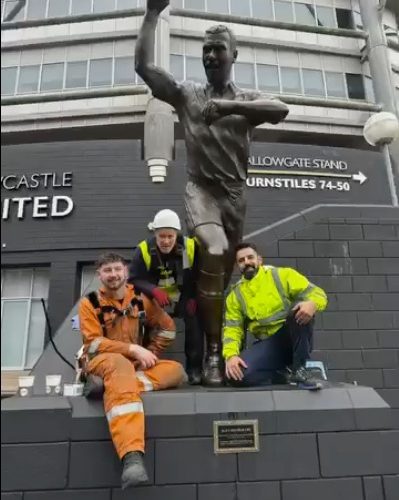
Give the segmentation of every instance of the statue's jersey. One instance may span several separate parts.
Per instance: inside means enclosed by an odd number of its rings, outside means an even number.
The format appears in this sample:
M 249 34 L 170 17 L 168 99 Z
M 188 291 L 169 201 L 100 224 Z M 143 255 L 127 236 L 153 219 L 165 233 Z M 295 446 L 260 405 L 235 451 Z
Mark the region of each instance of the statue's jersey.
M 180 103 L 175 107 L 184 130 L 187 150 L 187 171 L 189 179 L 195 182 L 218 182 L 222 185 L 232 183 L 243 182 L 247 177 L 247 169 L 250 139 L 254 128 L 243 115 L 229 115 L 217 120 L 210 126 L 205 123 L 202 112 L 207 102 L 211 99 L 220 97 L 210 95 L 210 86 L 187 81 L 180 84 L 182 93 Z M 240 89 L 232 83 L 229 83 L 227 92 L 219 98 L 239 101 L 252 101 L 258 99 L 261 94 L 256 91 L 247 91 Z

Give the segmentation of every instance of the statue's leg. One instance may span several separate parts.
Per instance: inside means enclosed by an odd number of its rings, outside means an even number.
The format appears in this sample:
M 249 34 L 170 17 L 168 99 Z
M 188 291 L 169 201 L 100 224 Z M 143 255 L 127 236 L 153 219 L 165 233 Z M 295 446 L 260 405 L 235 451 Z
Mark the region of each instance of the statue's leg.
M 225 289 L 228 287 L 235 264 L 235 248 L 242 240 L 246 209 L 246 201 L 245 190 L 241 188 L 235 189 L 234 196 L 230 196 L 225 199 L 222 206 L 222 220 L 228 242 L 228 249 L 225 254 Z
M 186 189 L 185 201 L 187 213 L 187 220 L 189 228 L 197 238 L 200 244 L 199 257 L 199 269 L 197 282 L 199 311 L 201 321 L 207 341 L 207 354 L 202 378 L 204 384 L 216 386 L 223 383 L 223 370 L 221 354 L 221 335 L 223 322 L 224 288 L 224 257 L 228 247 L 228 243 L 222 223 L 219 203 L 210 189 L 188 181 Z
M 221 354 L 221 335 L 223 323 L 224 291 L 224 279 L 225 275 L 224 270 L 224 257 L 227 250 L 228 242 L 222 227 L 214 224 L 208 224 L 197 227 L 195 232 L 197 237 L 201 242 L 200 251 L 200 267 L 198 281 L 198 299 L 201 318 L 207 341 L 207 355 L 204 367 L 203 378 L 204 385 L 214 386 L 221 385 L 223 381 L 223 368 Z

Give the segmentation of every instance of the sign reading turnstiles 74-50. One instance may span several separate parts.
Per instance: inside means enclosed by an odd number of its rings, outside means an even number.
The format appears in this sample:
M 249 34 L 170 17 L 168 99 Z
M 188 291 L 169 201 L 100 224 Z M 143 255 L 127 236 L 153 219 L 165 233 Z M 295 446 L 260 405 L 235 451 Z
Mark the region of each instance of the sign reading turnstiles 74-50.
M 363 184 L 369 179 L 362 171 L 358 170 L 352 173 L 347 162 L 341 159 L 277 155 L 271 156 L 251 155 L 248 161 L 248 173 L 247 186 L 253 188 L 295 189 L 304 190 L 322 190 L 342 192 L 346 192 L 350 191 L 353 183 Z

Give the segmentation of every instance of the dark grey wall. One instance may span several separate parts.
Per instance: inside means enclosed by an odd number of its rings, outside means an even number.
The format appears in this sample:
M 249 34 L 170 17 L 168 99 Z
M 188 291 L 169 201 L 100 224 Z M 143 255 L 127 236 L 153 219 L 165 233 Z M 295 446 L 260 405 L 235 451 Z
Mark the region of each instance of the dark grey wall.
M 14 191 L 2 189 L 1 198 L 63 195 L 72 197 L 75 206 L 72 213 L 64 218 L 32 218 L 29 202 L 24 220 L 18 220 L 14 210 L 9 219 L 2 222 L 2 265 L 51 264 L 51 281 L 49 311 L 54 329 L 59 326 L 77 298 L 79 263 L 93 261 L 102 249 L 121 249 L 127 257 L 136 243 L 148 235 L 146 226 L 158 209 L 168 207 L 177 210 L 183 218 L 183 195 L 186 176 L 184 166 L 185 157 L 184 142 L 176 142 L 176 160 L 169 168 L 165 184 L 152 184 L 147 169 L 141 158 L 141 142 L 137 140 L 110 140 L 10 145 L 2 148 L 2 175 L 30 175 L 34 173 L 55 172 L 59 176 L 66 172 L 73 172 L 72 187 L 32 189 L 22 188 Z M 259 156 L 293 157 L 343 161 L 349 166 L 344 172 L 326 169 L 321 172 L 354 175 L 360 170 L 369 178 L 363 184 L 351 179 L 307 177 L 317 182 L 317 188 L 313 190 L 299 188 L 304 178 L 296 172 L 320 173 L 320 169 L 280 167 L 281 174 L 255 175 L 251 177 L 291 180 L 298 187 L 280 188 L 248 187 L 248 204 L 246 232 L 251 232 L 318 203 L 339 203 L 358 202 L 382 204 L 389 202 L 386 177 L 381 154 L 372 152 L 346 149 L 282 144 L 266 144 L 254 143 L 250 155 Z M 351 190 L 321 189 L 320 184 L 322 180 L 332 181 L 334 189 L 337 181 L 347 181 Z

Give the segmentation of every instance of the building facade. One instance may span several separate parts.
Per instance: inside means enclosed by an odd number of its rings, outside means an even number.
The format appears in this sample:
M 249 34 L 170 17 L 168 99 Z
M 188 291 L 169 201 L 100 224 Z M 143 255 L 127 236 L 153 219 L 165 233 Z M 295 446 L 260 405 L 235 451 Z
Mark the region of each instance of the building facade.
M 136 243 L 147 236 L 146 226 L 158 209 L 169 207 L 184 215 L 182 197 L 185 179 L 185 152 L 182 131 L 173 110 L 152 98 L 133 68 L 135 43 L 144 12 L 144 0 L 2 0 L 2 40 L 2 393 L 13 389 L 17 375 L 34 367 L 48 340 L 42 300 L 46 303 L 53 332 L 59 327 L 94 276 L 93 263 L 100 252 L 113 248 L 128 257 Z M 318 205 L 392 205 L 392 195 L 383 154 L 365 143 L 362 130 L 367 119 L 381 108 L 379 79 L 369 62 L 363 0 L 268 0 L 171 0 L 171 7 L 158 25 L 155 60 L 179 80 L 205 81 L 201 58 L 203 32 L 214 23 L 226 24 L 236 32 L 239 56 L 231 74 L 237 85 L 280 97 L 291 107 L 287 121 L 277 126 L 262 125 L 256 129 L 248 165 L 248 211 L 245 231 L 248 235 Z M 398 113 L 399 73 L 398 3 L 393 0 L 387 2 L 380 21 L 385 43 L 391 100 L 382 108 Z M 392 166 L 398 186 L 398 158 L 391 147 Z

